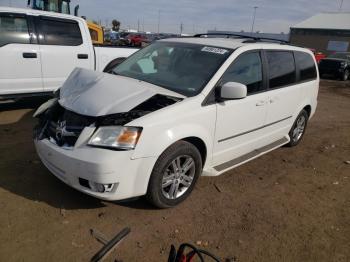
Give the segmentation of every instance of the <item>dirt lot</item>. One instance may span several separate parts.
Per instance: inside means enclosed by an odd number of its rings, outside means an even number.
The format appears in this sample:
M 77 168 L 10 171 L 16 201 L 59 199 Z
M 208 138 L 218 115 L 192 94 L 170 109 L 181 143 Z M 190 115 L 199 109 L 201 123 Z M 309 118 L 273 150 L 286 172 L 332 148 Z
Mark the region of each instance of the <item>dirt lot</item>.
M 130 202 L 114 203 L 100 201 L 73 190 L 55 178 L 40 162 L 35 152 L 31 136 L 35 122 L 31 117 L 33 110 L 43 101 L 33 100 L 12 104 L 0 104 L 0 261 L 87 261 L 101 246 L 89 233 L 90 228 L 97 229 L 110 237 L 126 226 L 131 227 L 132 232 L 107 261 L 113 261 L 116 256 L 124 261 L 167 261 L 167 256 L 171 243 L 178 245 L 183 242 L 209 244 L 206 248 L 224 259 L 230 257 L 240 261 L 350 261 L 350 165 L 344 162 L 350 160 L 350 82 L 322 81 L 319 97 L 319 106 L 316 114 L 309 124 L 304 140 L 296 148 L 282 148 L 216 178 L 202 177 L 189 199 L 176 208 L 165 210 L 155 210 L 142 199 Z

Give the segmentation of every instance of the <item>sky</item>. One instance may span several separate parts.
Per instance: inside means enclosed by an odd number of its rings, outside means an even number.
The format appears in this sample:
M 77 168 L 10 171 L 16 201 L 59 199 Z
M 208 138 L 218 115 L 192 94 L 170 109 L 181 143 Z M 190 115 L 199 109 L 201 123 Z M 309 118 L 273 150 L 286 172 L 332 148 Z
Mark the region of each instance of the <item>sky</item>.
M 100 21 L 102 25 L 111 24 L 112 19 L 118 19 L 121 23 L 121 28 L 128 29 L 137 29 L 156 32 L 158 31 L 158 18 L 160 22 L 160 31 L 164 32 L 179 33 L 181 23 L 183 29 L 183 33 L 204 33 L 210 30 L 251 31 L 254 7 L 258 7 L 256 10 L 256 17 L 254 31 L 258 31 L 268 33 L 289 33 L 290 26 L 294 25 L 320 12 L 338 12 L 342 0 L 231 0 L 131 0 L 127 1 L 123 0 L 72 0 L 71 9 L 73 10 L 75 5 L 80 4 L 79 15 L 83 15 L 91 20 Z M 27 0 L 0 0 L 0 6 L 26 7 Z M 350 12 L 350 0 L 343 0 L 341 12 Z

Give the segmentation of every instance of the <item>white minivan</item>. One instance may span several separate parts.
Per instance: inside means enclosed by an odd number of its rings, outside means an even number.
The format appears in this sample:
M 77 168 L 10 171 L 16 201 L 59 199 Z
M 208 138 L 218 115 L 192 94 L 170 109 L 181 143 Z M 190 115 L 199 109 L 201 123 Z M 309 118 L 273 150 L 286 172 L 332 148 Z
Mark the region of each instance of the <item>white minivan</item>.
M 145 195 L 156 206 L 161 208 L 172 207 L 183 201 L 192 192 L 199 175 L 216 176 L 283 145 L 296 146 L 302 138 L 308 121 L 315 113 L 319 86 L 319 77 L 315 59 L 311 51 L 302 48 L 255 38 L 239 37 L 210 37 L 206 35 L 199 35 L 194 37 L 167 39 L 156 42 L 137 52 L 113 69 L 111 75 L 78 68 L 73 71 L 55 98 L 42 105 L 34 115 L 40 120 L 35 130 L 35 145 L 39 156 L 46 167 L 59 179 L 80 191 L 104 200 L 118 200 Z

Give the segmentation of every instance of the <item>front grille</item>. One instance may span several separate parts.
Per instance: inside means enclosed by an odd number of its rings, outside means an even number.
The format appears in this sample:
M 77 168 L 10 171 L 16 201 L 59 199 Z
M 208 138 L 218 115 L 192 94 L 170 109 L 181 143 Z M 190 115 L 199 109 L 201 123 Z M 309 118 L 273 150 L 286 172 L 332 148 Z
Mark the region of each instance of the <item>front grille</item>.
M 81 133 L 84 128 L 93 124 L 96 120 L 94 117 L 84 116 L 65 109 L 60 106 L 61 105 L 56 105 L 57 108 L 53 108 L 45 122 L 45 125 L 42 126 L 43 132 L 42 138 L 47 138 L 52 141 L 53 140 L 59 146 L 73 147 L 78 139 Z

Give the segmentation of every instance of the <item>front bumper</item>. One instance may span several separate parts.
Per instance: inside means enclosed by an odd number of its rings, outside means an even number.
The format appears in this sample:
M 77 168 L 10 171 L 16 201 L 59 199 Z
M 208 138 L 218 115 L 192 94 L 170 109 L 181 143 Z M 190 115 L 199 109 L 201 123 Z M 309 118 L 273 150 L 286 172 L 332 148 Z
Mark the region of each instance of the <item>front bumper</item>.
M 60 147 L 47 139 L 37 140 L 36 138 L 34 141 L 37 153 L 45 166 L 58 178 L 70 186 L 89 195 L 105 200 L 119 200 L 144 195 L 147 191 L 148 182 L 154 165 L 156 161 L 155 157 L 132 159 L 133 151 L 116 151 L 105 149 L 91 147 L 84 145 L 73 147 L 69 149 Z M 79 178 L 102 184 L 115 184 L 111 192 L 99 193 L 92 190 L 87 187 L 81 185 Z

